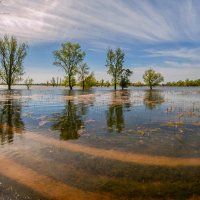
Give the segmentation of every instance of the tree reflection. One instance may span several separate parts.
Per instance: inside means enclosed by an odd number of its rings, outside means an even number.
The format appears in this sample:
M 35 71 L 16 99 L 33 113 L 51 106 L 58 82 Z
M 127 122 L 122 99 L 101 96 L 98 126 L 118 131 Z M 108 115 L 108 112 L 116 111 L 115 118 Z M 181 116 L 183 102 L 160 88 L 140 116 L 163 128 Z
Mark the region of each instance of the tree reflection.
M 116 91 L 112 93 L 111 102 L 111 103 L 109 106 L 107 113 L 107 126 L 109 131 L 112 132 L 115 126 L 115 130 L 120 133 L 123 130 L 125 121 L 124 118 L 124 108 L 128 108 L 131 106 L 130 99 L 130 92 L 126 90 L 124 91 Z
M 53 118 L 54 123 L 52 126 L 52 130 L 59 130 L 60 132 L 60 138 L 64 140 L 75 139 L 79 138 L 80 136 L 80 130 L 83 128 L 84 124 L 82 118 L 82 116 L 86 114 L 87 113 L 87 109 L 86 105 L 82 103 L 77 104 L 76 105 L 74 101 L 70 100 L 69 99 L 66 103 L 66 104 L 65 108 L 62 113 L 56 114 L 54 116 L 54 120 Z
M 11 142 L 13 141 L 14 133 L 22 133 L 22 132 L 24 129 L 24 124 L 21 118 L 21 104 L 18 100 L 13 98 L 14 96 L 14 94 L 10 92 L 9 92 L 5 94 L 1 94 L 0 111 L 0 130 L 1 142 L 2 144 L 6 142 Z
M 151 110 L 156 108 L 158 106 L 165 102 L 163 94 L 162 95 L 161 91 L 157 90 L 146 90 L 144 95 L 144 99 L 143 102 L 146 107 L 147 108 Z
M 110 105 L 108 110 L 107 117 L 107 125 L 109 129 L 110 132 L 114 131 L 113 130 L 113 126 L 115 126 L 117 131 L 117 132 L 121 132 L 123 130 L 124 126 L 124 121 L 123 110 L 123 106 L 121 105 L 113 105 L 115 106 Z

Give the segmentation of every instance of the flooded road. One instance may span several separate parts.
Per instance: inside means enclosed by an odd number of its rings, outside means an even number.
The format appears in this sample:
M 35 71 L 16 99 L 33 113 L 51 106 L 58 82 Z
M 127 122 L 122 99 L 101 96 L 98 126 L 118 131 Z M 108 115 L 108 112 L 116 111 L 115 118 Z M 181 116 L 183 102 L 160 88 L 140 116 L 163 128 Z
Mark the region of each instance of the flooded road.
M 0 90 L 0 139 L 1 143 L 0 150 L 0 199 L 199 199 L 200 193 L 200 88 L 172 88 L 162 87 L 151 91 L 144 87 L 138 88 L 132 88 L 122 91 L 114 91 L 110 88 L 96 88 L 83 92 L 77 89 L 71 92 L 64 88 L 34 87 L 30 90 L 17 87 L 10 93 L 2 88 Z

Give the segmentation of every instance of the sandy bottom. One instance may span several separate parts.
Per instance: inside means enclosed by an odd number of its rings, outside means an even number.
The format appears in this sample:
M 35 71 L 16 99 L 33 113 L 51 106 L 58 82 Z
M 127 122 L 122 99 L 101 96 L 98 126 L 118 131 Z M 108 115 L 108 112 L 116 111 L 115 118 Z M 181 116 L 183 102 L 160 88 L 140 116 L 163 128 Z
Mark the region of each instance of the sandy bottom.
M 56 147 L 65 149 L 70 151 L 83 153 L 95 156 L 124 162 L 129 162 L 133 163 L 150 165 L 165 166 L 169 167 L 186 166 L 200 166 L 200 159 L 198 158 L 179 158 L 163 156 L 154 156 L 142 154 L 136 154 L 123 152 L 115 150 L 107 150 L 98 148 L 90 147 L 84 145 L 76 144 L 70 142 L 57 140 L 53 138 L 51 138 L 41 135 L 29 132 L 25 134 L 26 137 L 34 140 L 40 142 L 50 145 L 56 146 Z

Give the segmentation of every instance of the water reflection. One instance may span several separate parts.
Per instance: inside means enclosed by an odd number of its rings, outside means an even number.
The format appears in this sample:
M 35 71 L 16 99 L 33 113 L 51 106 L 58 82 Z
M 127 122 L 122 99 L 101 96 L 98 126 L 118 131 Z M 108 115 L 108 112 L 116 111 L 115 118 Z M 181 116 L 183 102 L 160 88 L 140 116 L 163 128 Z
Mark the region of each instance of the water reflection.
M 131 107 L 130 98 L 130 92 L 125 90 L 126 91 L 116 91 L 112 93 L 111 99 L 111 103 L 108 107 L 107 116 L 107 125 L 109 132 L 112 132 L 115 126 L 115 130 L 120 133 L 123 130 L 125 122 L 124 117 L 124 107 L 128 108 Z
M 0 130 L 1 144 L 3 144 L 7 142 L 11 142 L 13 141 L 14 133 L 22 133 L 22 132 L 24 129 L 24 124 L 21 118 L 21 107 L 22 109 L 21 102 L 18 100 L 13 98 L 14 96 L 11 92 L 7 92 L 7 90 L 5 93 L 1 94 L 0 111 Z M 18 93 L 18 97 L 20 94 L 21 93 Z
M 52 130 L 56 130 L 60 131 L 60 138 L 64 140 L 75 139 L 76 139 L 80 137 L 81 130 L 82 130 L 84 126 L 84 122 L 83 121 L 82 116 L 86 114 L 88 109 L 85 104 L 81 103 L 79 104 L 75 104 L 75 102 L 70 100 L 69 100 L 65 102 L 67 103 L 66 104 L 65 108 L 62 113 L 54 114 L 53 117 L 54 124 L 52 126 Z
M 83 95 L 92 94 L 95 92 L 91 89 L 86 89 L 88 90 L 64 90 L 63 93 L 64 96 L 74 96 Z
M 146 90 L 144 96 L 143 102 L 146 108 L 150 109 L 150 110 L 154 109 L 158 106 L 165 102 L 163 94 L 162 95 L 161 91 L 157 90 Z

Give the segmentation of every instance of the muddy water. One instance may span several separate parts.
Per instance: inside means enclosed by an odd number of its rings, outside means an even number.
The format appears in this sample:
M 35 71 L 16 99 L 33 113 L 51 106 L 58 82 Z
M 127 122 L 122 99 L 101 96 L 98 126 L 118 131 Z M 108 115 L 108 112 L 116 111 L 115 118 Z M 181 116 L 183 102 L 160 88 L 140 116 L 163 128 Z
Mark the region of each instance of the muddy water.
M 64 88 L 34 87 L 29 91 L 22 87 L 17 87 L 9 93 L 1 87 L 0 92 L 0 139 L 1 143 L 0 150 L 0 199 L 164 199 L 198 199 L 200 192 L 200 88 L 157 88 L 151 92 L 146 88 L 130 88 L 129 90 L 113 92 L 111 88 L 98 88 L 83 92 L 77 89 L 71 92 Z

